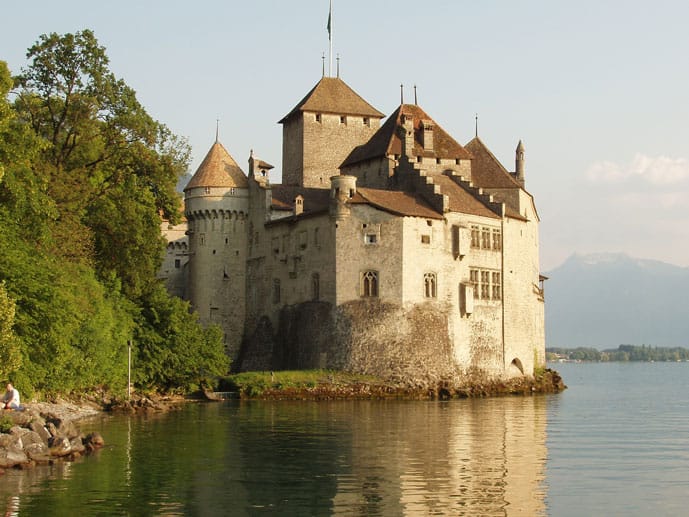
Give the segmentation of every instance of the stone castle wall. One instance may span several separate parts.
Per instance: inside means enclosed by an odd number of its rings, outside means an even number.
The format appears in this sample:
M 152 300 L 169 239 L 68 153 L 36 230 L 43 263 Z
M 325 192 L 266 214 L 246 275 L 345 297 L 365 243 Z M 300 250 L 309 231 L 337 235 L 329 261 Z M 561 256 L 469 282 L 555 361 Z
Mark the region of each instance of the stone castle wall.
M 284 123 L 283 130 L 283 184 L 300 184 L 305 187 L 330 188 L 329 177 L 340 174 L 339 167 L 352 150 L 357 146 L 367 142 L 380 126 L 378 118 L 365 118 L 361 116 L 305 112 Z

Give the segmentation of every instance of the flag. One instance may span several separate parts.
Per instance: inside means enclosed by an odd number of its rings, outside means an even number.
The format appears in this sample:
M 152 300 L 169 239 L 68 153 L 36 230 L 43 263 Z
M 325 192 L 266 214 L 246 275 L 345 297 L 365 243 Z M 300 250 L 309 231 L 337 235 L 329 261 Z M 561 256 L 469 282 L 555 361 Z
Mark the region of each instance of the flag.
M 331 32 L 331 27 L 332 7 L 332 2 L 330 3 L 330 7 L 329 14 L 327 24 L 327 29 L 329 36 L 329 40 L 331 40 L 332 33 Z

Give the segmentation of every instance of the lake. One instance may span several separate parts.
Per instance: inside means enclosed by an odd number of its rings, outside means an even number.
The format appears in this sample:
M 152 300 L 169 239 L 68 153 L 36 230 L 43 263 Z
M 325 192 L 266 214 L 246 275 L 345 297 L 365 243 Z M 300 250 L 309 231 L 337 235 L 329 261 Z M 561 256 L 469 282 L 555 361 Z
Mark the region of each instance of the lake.
M 569 387 L 563 394 L 435 402 L 405 401 L 270 402 L 266 401 L 232 401 L 217 403 L 191 403 L 172 413 L 133 417 L 107 415 L 81 423 L 82 431 L 100 431 L 108 444 L 101 452 L 76 462 L 18 472 L 7 471 L 0 485 L 0 503 L 4 503 L 7 515 L 384 515 L 556 515 L 681 515 L 689 505 L 689 363 L 641 363 L 575 364 L 555 364 Z

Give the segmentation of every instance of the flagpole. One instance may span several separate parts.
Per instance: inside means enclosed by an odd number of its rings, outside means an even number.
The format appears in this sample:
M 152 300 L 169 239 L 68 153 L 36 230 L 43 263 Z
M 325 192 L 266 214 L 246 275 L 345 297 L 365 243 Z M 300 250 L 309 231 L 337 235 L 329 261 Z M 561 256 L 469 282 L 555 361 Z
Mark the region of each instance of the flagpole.
M 329 39 L 329 77 L 332 77 L 332 33 L 333 29 L 332 14 L 332 0 L 330 0 L 329 11 L 328 25 Z

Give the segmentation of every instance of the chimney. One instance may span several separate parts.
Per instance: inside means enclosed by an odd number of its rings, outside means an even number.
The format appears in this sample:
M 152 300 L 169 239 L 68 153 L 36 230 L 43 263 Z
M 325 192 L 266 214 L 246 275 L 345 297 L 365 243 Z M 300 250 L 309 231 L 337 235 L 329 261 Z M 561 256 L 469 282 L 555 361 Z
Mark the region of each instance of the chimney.
M 422 120 L 422 144 L 425 151 L 433 151 L 433 123 L 429 120 Z
M 413 116 L 410 114 L 402 114 L 401 119 L 402 125 L 400 131 L 403 132 L 402 138 L 403 144 L 402 154 L 406 156 L 410 159 L 413 158 L 414 144 L 414 137 Z

